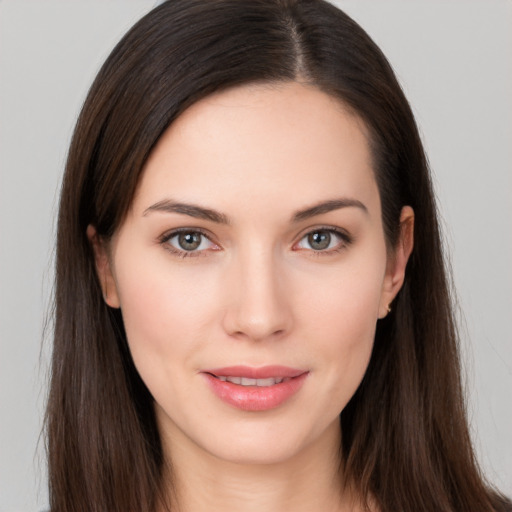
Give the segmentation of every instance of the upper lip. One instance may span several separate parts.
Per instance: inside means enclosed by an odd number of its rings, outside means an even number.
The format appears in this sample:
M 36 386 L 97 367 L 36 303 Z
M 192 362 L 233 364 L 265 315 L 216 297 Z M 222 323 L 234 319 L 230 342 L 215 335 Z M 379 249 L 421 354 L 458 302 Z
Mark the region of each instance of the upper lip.
M 221 376 L 232 377 L 244 377 L 254 379 L 261 379 L 281 377 L 286 377 L 291 378 L 299 376 L 307 372 L 307 370 L 278 365 L 273 365 L 261 367 L 254 367 L 238 365 L 239 366 L 234 366 L 202 370 L 202 372 L 211 374 L 217 377 Z

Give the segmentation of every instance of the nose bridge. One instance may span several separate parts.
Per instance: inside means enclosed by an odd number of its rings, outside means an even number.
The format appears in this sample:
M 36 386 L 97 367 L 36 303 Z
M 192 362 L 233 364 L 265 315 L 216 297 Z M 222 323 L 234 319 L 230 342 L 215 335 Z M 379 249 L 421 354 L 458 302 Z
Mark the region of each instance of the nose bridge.
M 265 247 L 257 243 L 253 243 L 238 251 L 232 263 L 230 285 L 231 291 L 228 309 L 225 318 L 225 328 L 229 334 L 256 340 L 261 340 L 273 336 L 282 335 L 290 328 L 291 316 L 290 304 L 286 292 L 284 280 L 276 253 L 271 247 Z

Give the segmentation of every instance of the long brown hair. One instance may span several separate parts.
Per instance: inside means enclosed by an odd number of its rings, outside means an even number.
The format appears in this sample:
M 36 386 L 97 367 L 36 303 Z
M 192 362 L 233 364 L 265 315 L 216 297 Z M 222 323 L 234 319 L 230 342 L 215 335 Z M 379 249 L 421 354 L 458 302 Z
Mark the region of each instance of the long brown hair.
M 335 7 L 321 0 L 174 0 L 163 3 L 138 22 L 117 45 L 101 69 L 83 106 L 70 148 L 61 194 L 58 228 L 55 300 L 55 335 L 47 423 L 50 502 L 52 512 L 95 511 L 113 512 L 148 511 L 165 501 L 163 486 L 164 457 L 154 414 L 152 397 L 135 369 L 127 346 L 121 314 L 104 303 L 85 229 L 92 223 L 100 236 L 108 240 L 119 227 L 130 206 L 146 160 L 163 132 L 189 105 L 216 91 L 253 82 L 304 81 L 341 100 L 366 123 L 370 136 L 375 176 L 380 192 L 385 233 L 390 247 L 397 242 L 401 207 L 413 206 L 416 224 L 413 254 L 407 268 L 404 286 L 394 302 L 392 313 L 378 323 L 373 354 L 363 382 L 341 415 L 343 474 L 365 497 L 374 499 L 381 511 L 505 511 L 508 501 L 485 486 L 476 464 L 467 427 L 460 378 L 457 337 L 427 162 L 411 110 L 385 57 L 361 27 Z

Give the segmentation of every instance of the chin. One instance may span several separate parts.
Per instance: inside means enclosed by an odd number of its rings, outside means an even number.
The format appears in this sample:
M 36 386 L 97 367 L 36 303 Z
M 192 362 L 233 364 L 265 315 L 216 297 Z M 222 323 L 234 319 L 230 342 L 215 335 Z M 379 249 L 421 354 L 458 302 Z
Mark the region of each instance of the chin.
M 312 442 L 289 435 L 287 439 L 272 435 L 272 431 L 264 434 L 250 438 L 243 437 L 235 440 L 229 440 L 226 438 L 213 440 L 204 447 L 210 454 L 216 458 L 232 464 L 245 465 L 273 465 L 282 464 L 292 460 L 299 456 L 307 447 Z
M 339 416 L 334 412 L 322 421 L 313 422 L 311 416 L 303 413 L 299 414 L 289 411 L 275 411 L 244 414 L 227 417 L 206 415 L 199 421 L 195 421 L 193 427 L 187 422 L 181 426 L 175 423 L 166 415 L 162 431 L 172 434 L 168 438 L 171 458 L 176 449 L 185 451 L 190 449 L 200 457 L 209 456 L 226 463 L 245 465 L 277 465 L 311 456 L 311 450 L 316 451 L 327 445 L 332 452 L 333 445 L 338 444 L 341 434 L 340 430 Z

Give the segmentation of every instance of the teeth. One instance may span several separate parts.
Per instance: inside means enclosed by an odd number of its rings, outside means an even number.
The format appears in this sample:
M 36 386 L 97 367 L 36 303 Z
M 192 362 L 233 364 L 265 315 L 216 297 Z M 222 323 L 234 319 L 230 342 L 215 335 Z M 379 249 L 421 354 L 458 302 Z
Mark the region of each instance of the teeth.
M 281 377 L 261 379 L 255 379 L 242 377 L 226 376 L 217 376 L 221 381 L 228 382 L 244 386 L 254 386 L 263 387 L 272 386 L 276 384 L 290 380 L 290 378 L 281 378 Z

